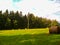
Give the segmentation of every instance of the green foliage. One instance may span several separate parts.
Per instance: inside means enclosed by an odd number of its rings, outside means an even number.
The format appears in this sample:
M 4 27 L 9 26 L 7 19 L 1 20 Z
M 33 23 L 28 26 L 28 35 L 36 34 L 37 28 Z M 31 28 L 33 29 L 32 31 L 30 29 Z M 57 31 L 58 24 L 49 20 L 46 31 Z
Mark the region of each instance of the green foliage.
M 59 24 L 56 23 L 59 23 L 55 20 L 52 20 L 51 25 L 51 26 L 55 26 Z
M 39 17 L 36 16 L 35 18 L 34 14 L 30 13 L 27 14 L 29 15 L 23 15 L 21 10 L 20 12 L 16 11 L 17 12 L 11 11 L 9 12 L 7 9 L 3 14 L 1 10 L 0 13 L 0 30 L 5 29 L 19 29 L 32 28 L 45 28 L 51 26 L 60 24 L 55 20 L 50 20 L 45 18 Z

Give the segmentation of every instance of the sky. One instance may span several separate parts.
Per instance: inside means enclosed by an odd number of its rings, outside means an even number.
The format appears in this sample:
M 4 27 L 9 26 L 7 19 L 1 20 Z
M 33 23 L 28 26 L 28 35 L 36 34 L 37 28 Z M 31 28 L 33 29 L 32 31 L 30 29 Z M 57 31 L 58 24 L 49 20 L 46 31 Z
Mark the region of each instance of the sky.
M 16 10 L 24 12 L 22 13 L 24 14 L 28 14 L 28 12 L 32 13 L 36 16 L 42 17 L 50 19 L 55 19 L 60 22 L 60 18 L 59 20 L 60 16 L 60 0 L 0 0 L 0 10 L 5 11 L 7 9 L 10 11 L 15 10 L 13 11 L 18 11 Z

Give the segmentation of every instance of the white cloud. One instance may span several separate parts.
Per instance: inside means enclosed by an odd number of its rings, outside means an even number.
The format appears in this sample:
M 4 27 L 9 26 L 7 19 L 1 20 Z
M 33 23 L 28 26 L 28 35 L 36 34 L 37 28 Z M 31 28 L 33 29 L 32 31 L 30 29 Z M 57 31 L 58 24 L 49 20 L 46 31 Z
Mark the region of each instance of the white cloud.
M 52 19 L 56 19 L 59 20 L 59 16 L 52 14 L 58 11 L 60 11 L 60 4 L 56 3 L 55 4 L 52 0 L 52 2 L 47 0 L 24 0 L 20 2 L 15 3 L 13 2 L 11 1 L 13 0 L 0 0 L 0 11 L 1 9 L 4 10 L 8 9 L 11 10 L 18 10 L 23 12 L 26 13 L 30 12 L 33 13 L 38 16 L 46 17 Z M 47 16 L 48 16 L 49 17 L 47 17 Z

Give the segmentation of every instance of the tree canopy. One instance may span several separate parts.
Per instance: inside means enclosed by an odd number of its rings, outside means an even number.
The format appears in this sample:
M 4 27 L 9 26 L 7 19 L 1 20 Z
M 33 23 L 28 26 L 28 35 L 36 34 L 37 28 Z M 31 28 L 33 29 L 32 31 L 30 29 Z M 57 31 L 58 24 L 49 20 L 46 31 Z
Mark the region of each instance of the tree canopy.
M 6 11 L 2 13 L 2 11 L 0 11 L 0 30 L 5 29 L 19 29 L 32 28 L 44 28 L 49 27 L 54 25 L 58 25 L 58 22 L 56 20 L 52 20 L 45 18 L 34 16 L 34 14 L 30 13 L 29 12 L 27 16 L 26 14 L 24 15 L 23 16 L 22 11 L 18 12 L 20 11 L 13 12 L 15 11 L 10 11 L 10 13 L 7 9 Z

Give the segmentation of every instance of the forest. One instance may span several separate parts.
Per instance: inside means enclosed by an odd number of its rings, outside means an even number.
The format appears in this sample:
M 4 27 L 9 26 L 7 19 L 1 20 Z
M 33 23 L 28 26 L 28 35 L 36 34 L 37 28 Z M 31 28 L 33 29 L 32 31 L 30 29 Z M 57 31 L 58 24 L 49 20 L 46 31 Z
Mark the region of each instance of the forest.
M 56 20 L 52 20 L 45 18 L 36 16 L 32 13 L 30 13 L 23 15 L 22 11 L 18 12 L 20 11 L 13 12 L 15 11 L 10 11 L 6 10 L 5 12 L 0 11 L 0 30 L 1 30 L 5 29 L 3 30 L 11 29 L 22 29 L 29 28 L 30 29 L 35 28 L 33 29 L 38 28 L 46 28 L 54 25 L 58 25 L 60 23 Z

